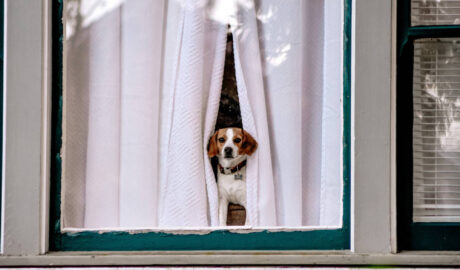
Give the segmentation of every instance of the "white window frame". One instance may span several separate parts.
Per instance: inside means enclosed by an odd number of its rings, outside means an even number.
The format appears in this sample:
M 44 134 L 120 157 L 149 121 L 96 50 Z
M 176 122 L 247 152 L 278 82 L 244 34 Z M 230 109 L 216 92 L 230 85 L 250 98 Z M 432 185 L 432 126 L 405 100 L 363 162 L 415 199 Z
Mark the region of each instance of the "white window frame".
M 185 264 L 218 265 L 264 264 L 319 265 L 373 264 L 442 265 L 460 264 L 459 252 L 408 252 L 396 253 L 395 170 L 395 66 L 396 0 L 354 0 L 352 14 L 352 117 L 351 237 L 351 251 L 201 251 L 187 252 L 183 251 L 109 252 L 48 252 L 49 182 L 51 103 L 51 0 L 5 0 L 5 43 L 3 129 L 2 220 L 0 265 L 122 265 L 146 265 Z
M 1 250 L 4 255 L 32 255 L 45 253 L 47 249 L 49 210 L 49 168 L 51 109 L 50 99 L 51 95 L 51 46 L 51 0 L 9 0 L 4 2 L 5 17 L 4 26 L 4 75 L 3 96 L 4 100 L 3 109 L 2 202 Z

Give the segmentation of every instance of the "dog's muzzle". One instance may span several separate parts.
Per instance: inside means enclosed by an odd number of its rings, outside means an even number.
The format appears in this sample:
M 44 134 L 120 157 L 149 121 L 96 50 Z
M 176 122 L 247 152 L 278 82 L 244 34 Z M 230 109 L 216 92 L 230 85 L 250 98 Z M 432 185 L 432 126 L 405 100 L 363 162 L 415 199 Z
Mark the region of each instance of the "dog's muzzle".
M 233 158 L 233 149 L 231 147 L 227 147 L 225 148 L 224 149 L 224 157 L 227 158 Z

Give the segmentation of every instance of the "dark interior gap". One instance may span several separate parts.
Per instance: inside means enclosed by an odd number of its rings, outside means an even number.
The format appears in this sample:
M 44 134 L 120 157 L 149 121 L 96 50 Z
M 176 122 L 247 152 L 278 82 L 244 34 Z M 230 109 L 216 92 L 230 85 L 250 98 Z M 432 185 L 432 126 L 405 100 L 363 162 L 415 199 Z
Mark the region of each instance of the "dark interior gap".
M 215 129 L 216 130 L 227 127 L 237 127 L 242 128 L 242 124 L 240 108 L 237 87 L 235 69 L 233 45 L 233 36 L 230 30 L 228 31 L 223 79 L 221 93 L 219 109 Z M 246 214 L 245 208 L 242 206 L 233 204 L 229 204 L 227 220 L 227 225 L 231 226 L 240 225 L 244 225 Z M 214 171 L 217 166 L 217 158 L 213 158 L 212 164 Z

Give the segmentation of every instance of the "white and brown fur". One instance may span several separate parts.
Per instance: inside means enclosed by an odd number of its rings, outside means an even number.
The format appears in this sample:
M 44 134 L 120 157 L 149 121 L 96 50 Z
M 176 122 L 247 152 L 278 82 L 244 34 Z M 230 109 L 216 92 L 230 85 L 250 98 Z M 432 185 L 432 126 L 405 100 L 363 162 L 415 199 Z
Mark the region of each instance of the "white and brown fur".
M 240 128 L 234 128 L 224 128 L 217 130 L 211 138 L 208 145 L 208 156 L 213 157 L 217 156 L 219 164 L 222 169 L 218 168 L 217 173 L 217 179 L 219 202 L 219 226 L 227 226 L 227 211 L 229 203 L 238 204 L 246 208 L 246 166 L 238 167 L 238 165 L 245 161 L 247 157 L 253 154 L 257 148 L 257 143 L 253 137 L 247 132 Z M 232 173 L 232 170 L 238 170 Z

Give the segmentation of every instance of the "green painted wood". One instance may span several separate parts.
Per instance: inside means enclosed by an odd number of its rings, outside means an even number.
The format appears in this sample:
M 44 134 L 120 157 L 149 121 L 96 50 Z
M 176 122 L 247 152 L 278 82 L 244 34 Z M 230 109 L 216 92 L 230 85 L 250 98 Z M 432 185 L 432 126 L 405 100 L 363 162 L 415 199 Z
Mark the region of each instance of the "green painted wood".
M 397 65 L 397 121 L 396 125 L 397 141 L 397 212 L 398 250 L 460 250 L 460 223 L 434 223 L 432 222 L 414 223 L 412 219 L 413 211 L 413 181 L 413 159 L 412 138 L 413 116 L 413 98 L 412 94 L 413 80 L 413 54 L 414 50 L 413 43 L 415 39 L 430 38 L 460 37 L 460 25 L 432 26 L 416 26 L 412 27 L 410 24 L 410 0 L 398 1 L 397 21 L 398 26 L 397 43 L 398 48 Z
M 343 57 L 344 72 L 343 77 L 343 125 L 343 188 L 343 218 L 342 237 L 345 245 L 341 248 L 336 249 L 350 249 L 350 235 L 351 199 L 351 185 L 350 187 L 351 179 L 351 65 L 352 57 L 351 59 L 352 43 L 352 0 L 344 0 L 344 37 L 343 44 L 344 48 Z
M 460 223 L 412 223 L 410 226 L 410 235 L 411 241 L 410 241 L 407 249 L 416 250 L 460 250 Z
M 59 246 L 56 246 L 59 250 L 72 251 L 105 250 L 103 251 L 137 250 L 295 250 L 316 249 L 321 250 L 344 249 L 348 248 L 344 235 L 344 230 L 295 232 L 271 232 L 265 231 L 247 234 L 233 233 L 226 231 L 214 231 L 211 233 L 203 235 L 178 235 L 166 233 L 151 233 L 130 234 L 126 232 L 109 232 L 101 234 L 94 232 L 87 232 L 71 234 L 61 234 Z
M 292 232 L 274 232 L 264 231 L 249 233 L 235 233 L 224 230 L 214 231 L 207 234 L 198 235 L 194 234 L 180 235 L 162 232 L 150 232 L 134 234 L 126 232 L 110 232 L 100 233 L 96 232 L 62 233 L 60 223 L 61 160 L 60 151 L 62 144 L 62 40 L 63 35 L 62 16 L 62 0 L 54 0 L 53 5 L 53 108 L 52 126 L 54 131 L 52 148 L 51 183 L 50 240 L 50 250 L 55 251 L 121 251 L 144 250 L 341 250 L 350 249 L 350 162 L 351 84 L 351 0 L 345 0 L 344 56 L 343 95 L 344 132 L 343 139 L 343 224 L 342 228 L 333 230 L 298 231 Z

